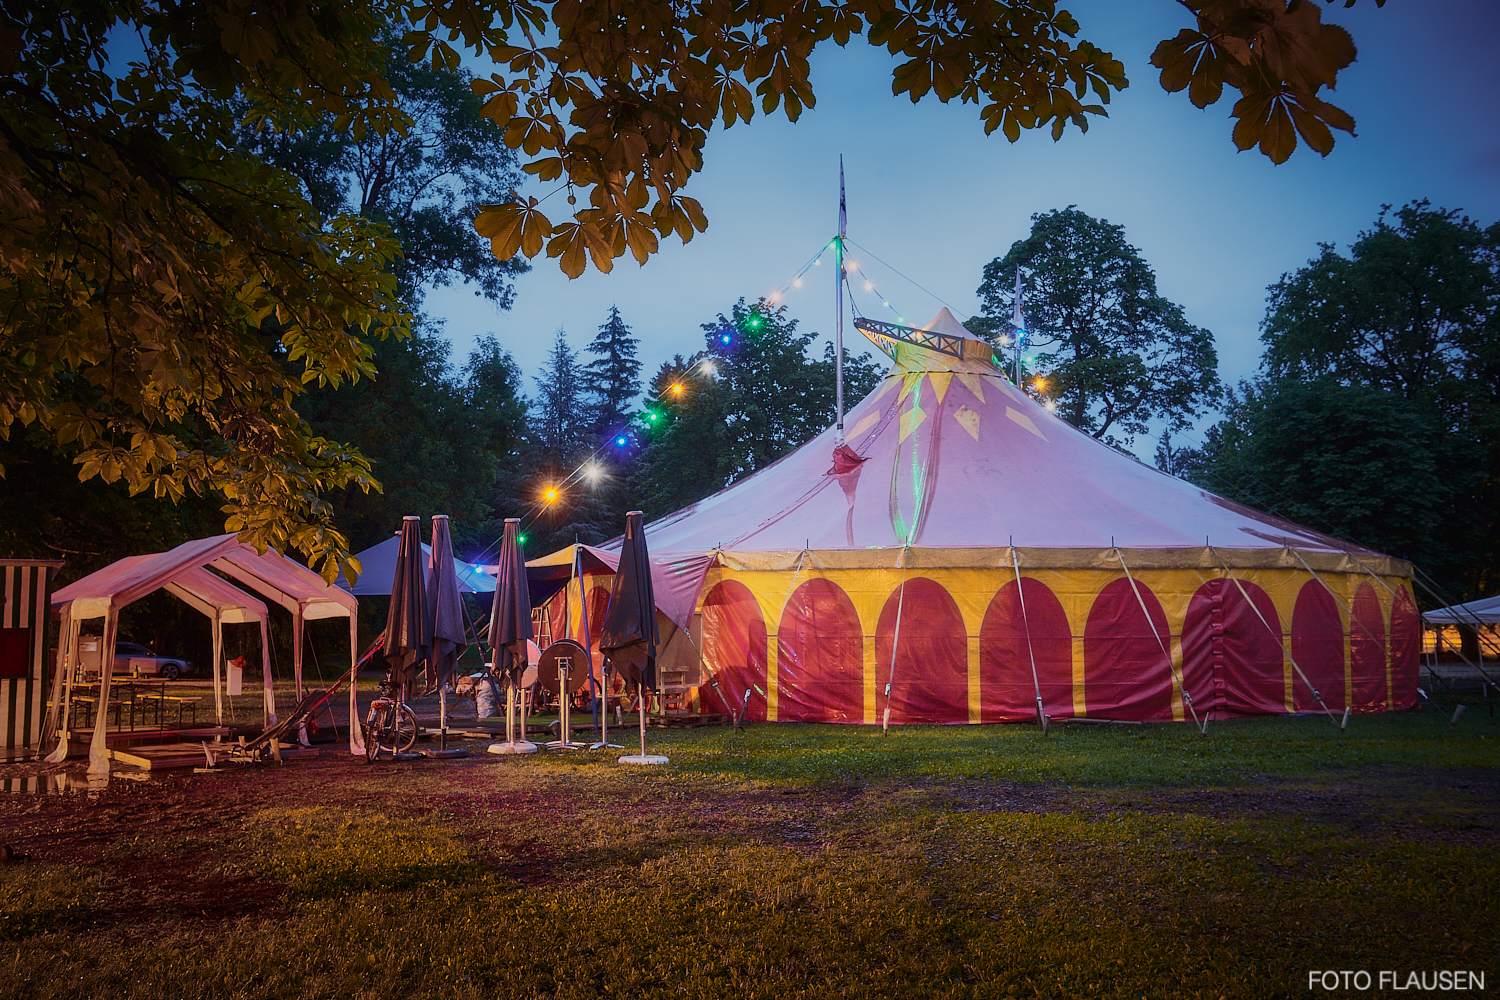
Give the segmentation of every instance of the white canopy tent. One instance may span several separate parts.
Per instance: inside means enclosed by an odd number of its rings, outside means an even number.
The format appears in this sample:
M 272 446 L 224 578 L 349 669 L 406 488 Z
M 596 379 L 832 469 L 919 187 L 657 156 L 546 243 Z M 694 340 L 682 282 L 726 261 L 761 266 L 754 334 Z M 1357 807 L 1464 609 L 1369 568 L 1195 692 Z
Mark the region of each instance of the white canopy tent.
M 187 542 L 167 552 L 123 559 L 56 592 L 51 600 L 62 616 L 62 664 L 56 680 L 47 727 L 51 733 L 60 708 L 62 716 L 58 745 L 48 761 L 61 761 L 68 753 L 67 709 L 62 685 L 72 677 L 78 653 L 78 635 L 83 620 L 105 618 L 100 664 L 112 664 L 117 638 L 119 609 L 163 587 L 209 616 L 214 623 L 216 709 L 221 710 L 218 694 L 223 624 L 235 621 L 260 621 L 262 637 L 263 701 L 268 725 L 276 722 L 265 605 L 204 568 L 210 567 L 272 599 L 292 613 L 294 633 L 294 671 L 298 699 L 302 697 L 302 637 L 305 620 L 345 616 L 349 621 L 351 663 L 358 657 L 357 600 L 347 592 L 325 584 L 317 574 L 271 549 L 262 554 L 229 534 Z M 109 769 L 105 737 L 111 670 L 101 670 L 100 710 L 96 715 L 90 750 L 90 773 L 102 773 Z M 357 725 L 350 725 L 350 752 L 363 752 Z M 355 688 L 351 684 L 351 720 L 358 721 Z
M 1438 609 L 1423 613 L 1422 618 L 1427 625 L 1491 625 L 1500 624 L 1500 595 Z

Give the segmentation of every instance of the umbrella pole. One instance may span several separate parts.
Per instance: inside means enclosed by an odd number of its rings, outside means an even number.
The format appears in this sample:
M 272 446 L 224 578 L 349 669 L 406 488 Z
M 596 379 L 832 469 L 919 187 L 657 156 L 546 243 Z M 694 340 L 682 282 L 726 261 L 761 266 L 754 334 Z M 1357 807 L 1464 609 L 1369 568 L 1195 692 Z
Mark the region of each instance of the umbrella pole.
M 506 743 L 515 744 L 515 719 L 517 688 L 515 684 L 508 684 L 506 691 L 507 702 L 506 723 Z
M 645 688 L 644 683 L 641 684 L 638 696 L 638 710 L 640 741 L 640 756 L 644 760 L 646 756 L 646 723 L 645 719 L 646 713 Z
M 447 725 L 446 686 L 440 687 L 440 750 L 446 750 Z

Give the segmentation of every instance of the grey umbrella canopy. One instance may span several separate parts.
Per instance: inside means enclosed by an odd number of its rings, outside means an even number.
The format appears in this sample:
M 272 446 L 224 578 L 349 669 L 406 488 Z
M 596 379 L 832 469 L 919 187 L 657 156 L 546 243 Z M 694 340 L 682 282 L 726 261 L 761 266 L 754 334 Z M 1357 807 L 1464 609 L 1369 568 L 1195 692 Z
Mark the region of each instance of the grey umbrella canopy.
M 398 683 L 410 684 L 414 677 L 415 666 L 426 658 L 431 650 L 423 553 L 419 533 L 419 517 L 408 516 L 403 519 L 400 546 L 396 563 L 383 651 Z
M 518 685 L 527 665 L 524 643 L 534 638 L 531 601 L 524 558 L 518 540 L 519 518 L 507 518 L 504 523 L 504 532 L 497 570 L 488 639 L 494 654 L 494 672 L 500 680 Z
M 427 634 L 430 638 L 431 652 L 427 659 L 427 680 L 429 688 L 445 686 L 453 680 L 457 661 L 467 647 L 467 633 L 465 628 L 458 579 L 453 558 L 448 515 L 434 515 L 429 573 L 427 581 Z
M 656 607 L 641 511 L 627 512 L 625 533 L 608 607 L 600 634 L 599 648 L 629 680 L 640 681 L 653 691 L 656 687 L 655 661 L 659 636 L 656 618 Z

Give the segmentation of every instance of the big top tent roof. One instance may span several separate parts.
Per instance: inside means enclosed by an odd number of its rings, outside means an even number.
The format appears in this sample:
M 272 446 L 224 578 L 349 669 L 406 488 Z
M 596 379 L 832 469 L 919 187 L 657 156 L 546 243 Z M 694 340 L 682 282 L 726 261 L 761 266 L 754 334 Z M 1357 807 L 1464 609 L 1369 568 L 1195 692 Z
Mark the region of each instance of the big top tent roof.
M 1235 503 L 1159 471 L 1084 434 L 1012 384 L 1000 370 L 992 346 L 971 336 L 945 308 L 920 332 L 862 322 L 865 332 L 895 362 L 880 385 L 846 414 L 846 443 L 863 461 L 841 474 L 831 468 L 836 442 L 833 427 L 771 465 L 716 494 L 649 525 L 647 538 L 654 558 L 709 551 L 754 553 L 905 548 L 956 550 L 1015 546 L 1033 550 L 1182 549 L 1264 550 L 1353 555 L 1367 561 L 1380 555 Z

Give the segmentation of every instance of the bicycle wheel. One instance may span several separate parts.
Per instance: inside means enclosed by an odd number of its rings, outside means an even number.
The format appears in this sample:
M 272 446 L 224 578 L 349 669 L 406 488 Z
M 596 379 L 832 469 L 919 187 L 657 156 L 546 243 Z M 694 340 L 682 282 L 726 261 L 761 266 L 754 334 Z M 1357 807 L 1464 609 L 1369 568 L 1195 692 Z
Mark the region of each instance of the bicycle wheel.
M 392 746 L 400 748 L 396 752 L 408 752 L 416 742 L 418 729 L 416 717 L 410 708 L 403 704 L 398 718 L 394 720 Z
M 387 718 L 389 713 L 385 707 L 376 707 L 371 710 L 369 722 L 365 727 L 364 739 L 367 761 L 373 763 L 378 757 L 381 750 L 386 748 L 381 745 L 386 739 Z

